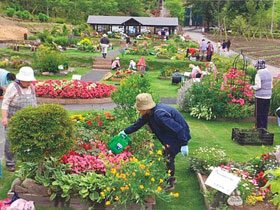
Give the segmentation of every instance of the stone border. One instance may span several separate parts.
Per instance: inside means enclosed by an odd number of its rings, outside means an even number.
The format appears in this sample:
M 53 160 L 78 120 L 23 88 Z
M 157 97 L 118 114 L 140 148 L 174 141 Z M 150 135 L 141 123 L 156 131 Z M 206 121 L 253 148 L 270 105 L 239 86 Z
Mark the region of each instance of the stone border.
M 19 197 L 26 200 L 30 201 L 34 201 L 36 205 L 48 207 L 57 207 L 55 208 L 62 207 L 70 207 L 77 210 L 86 210 L 89 208 L 88 207 L 81 199 L 77 198 L 71 198 L 69 202 L 68 203 L 64 202 L 56 202 L 55 200 L 51 201 L 50 198 L 45 196 L 33 194 L 23 193 L 18 193 Z M 141 205 L 139 204 L 131 204 L 126 206 L 128 207 L 126 208 L 123 206 L 119 206 L 115 207 L 111 205 L 109 206 L 105 206 L 99 205 L 93 209 L 97 210 L 120 210 L 124 209 L 131 210 L 141 210 L 143 209 Z M 155 210 L 155 202 L 151 203 L 145 203 L 145 210 Z M 11 190 L 8 193 L 8 198 L 11 200 L 14 194 Z
M 200 187 L 202 194 L 202 195 L 204 199 L 205 205 L 207 210 L 215 210 L 215 208 L 211 207 L 211 205 L 209 201 L 205 196 L 205 194 L 207 190 L 207 189 L 201 174 L 197 172 L 194 174 L 196 174 Z
M 216 121 L 225 121 L 240 122 L 256 122 L 256 118 L 254 117 L 250 117 L 241 119 L 229 118 L 217 118 Z M 278 123 L 277 118 L 276 116 L 268 116 L 268 122 L 271 123 L 276 124 Z
M 102 104 L 111 103 L 113 102 L 111 98 L 109 97 L 100 98 L 86 99 L 79 99 L 81 98 L 74 99 L 68 98 L 53 98 L 37 97 L 37 102 L 41 104 L 43 103 L 50 104 L 61 104 L 65 105 L 72 104 Z

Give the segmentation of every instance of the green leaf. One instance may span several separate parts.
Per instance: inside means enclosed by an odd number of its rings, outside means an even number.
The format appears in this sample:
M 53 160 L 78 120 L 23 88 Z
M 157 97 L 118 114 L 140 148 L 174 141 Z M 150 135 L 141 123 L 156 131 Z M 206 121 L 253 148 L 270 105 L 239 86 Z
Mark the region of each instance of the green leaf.
M 51 197 L 50 195 L 50 200 L 54 200 L 57 194 L 56 193 L 52 193 Z

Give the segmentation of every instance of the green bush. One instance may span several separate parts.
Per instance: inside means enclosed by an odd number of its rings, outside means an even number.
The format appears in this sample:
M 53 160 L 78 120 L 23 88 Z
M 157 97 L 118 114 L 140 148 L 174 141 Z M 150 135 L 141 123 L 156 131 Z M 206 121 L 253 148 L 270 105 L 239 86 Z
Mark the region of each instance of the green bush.
M 22 12 L 22 19 L 28 20 L 30 18 L 30 14 L 29 11 L 25 10 Z
M 29 36 L 28 39 L 29 40 L 34 40 L 35 42 L 36 38 L 37 37 L 32 36 Z
M 65 109 L 61 105 L 46 104 L 36 107 L 27 107 L 17 112 L 9 121 L 9 126 L 8 137 L 10 141 L 12 151 L 17 154 L 17 158 L 24 161 L 41 162 L 47 157 L 59 157 L 68 152 L 74 144 L 75 131 L 73 123 Z
M 64 46 L 68 46 L 69 45 L 68 42 L 68 37 L 64 36 L 61 36 L 54 38 L 54 42 L 59 45 Z
M 280 80 L 278 80 L 274 82 L 272 91 L 272 95 L 270 107 L 270 115 L 275 115 L 275 111 L 280 105 Z
M 62 18 L 56 18 L 55 22 L 61 24 L 65 23 L 65 20 Z
M 248 104 L 241 106 L 240 104 L 236 103 L 234 104 L 228 104 L 227 108 L 226 109 L 225 116 L 226 118 L 230 118 L 239 119 L 246 118 L 254 116 L 254 112 L 255 106 L 253 105 L 246 105 Z
M 39 13 L 38 18 L 41 22 L 47 22 L 49 18 L 48 16 L 42 13 Z
M 19 18 L 22 18 L 23 16 L 23 12 L 21 11 L 16 11 L 15 15 Z
M 128 79 L 123 79 L 120 84 L 117 91 L 114 91 L 111 95 L 112 100 L 120 107 L 127 111 L 127 114 L 131 116 L 135 116 L 135 110 L 134 106 L 136 102 L 136 96 L 141 93 L 151 93 L 152 95 L 152 91 L 150 82 L 147 77 L 139 74 L 133 74 L 130 76 L 126 78 Z M 153 98 L 155 101 L 159 101 L 158 100 L 154 95 Z
M 6 11 L 7 16 L 12 17 L 13 17 L 16 11 L 14 8 L 7 8 Z
M 64 55 L 57 51 L 51 50 L 49 48 L 45 47 L 46 48 L 40 48 L 37 52 L 34 59 L 35 59 L 34 62 L 35 63 L 37 68 L 42 72 L 46 72 L 44 71 L 56 73 L 60 71 L 58 67 L 59 65 L 63 65 L 64 69 L 68 69 L 68 59 Z

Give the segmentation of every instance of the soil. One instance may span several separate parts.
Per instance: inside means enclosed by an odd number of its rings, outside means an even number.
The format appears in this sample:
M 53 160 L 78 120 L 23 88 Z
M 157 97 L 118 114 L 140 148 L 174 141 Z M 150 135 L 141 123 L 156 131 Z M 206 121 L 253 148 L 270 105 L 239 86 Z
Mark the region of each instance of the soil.
M 241 50 L 243 50 L 244 55 L 250 57 L 257 59 L 263 59 L 267 61 L 267 63 L 277 67 L 280 67 L 280 39 L 258 39 L 260 38 L 246 40 L 244 37 L 229 37 L 231 41 L 231 47 L 234 51 L 238 52 Z M 216 42 L 219 40 L 221 41 L 226 38 L 216 36 L 208 35 L 208 38 Z M 279 55 L 279 57 L 269 58 L 265 57 L 268 56 L 272 56 L 275 55 Z M 268 51 L 262 52 L 264 50 L 271 50 L 273 51 Z M 275 51 L 275 49 L 279 49 L 279 51 Z M 251 52 L 247 54 L 246 55 L 247 52 Z
M 0 40 L 22 40 L 24 39 L 24 35 L 25 33 L 29 36 L 42 31 L 46 28 L 51 28 L 53 24 L 49 23 L 42 23 L 37 21 L 29 22 L 14 18 L 10 18 L 2 15 L 0 17 L 0 32 L 1 30 L 0 36 Z

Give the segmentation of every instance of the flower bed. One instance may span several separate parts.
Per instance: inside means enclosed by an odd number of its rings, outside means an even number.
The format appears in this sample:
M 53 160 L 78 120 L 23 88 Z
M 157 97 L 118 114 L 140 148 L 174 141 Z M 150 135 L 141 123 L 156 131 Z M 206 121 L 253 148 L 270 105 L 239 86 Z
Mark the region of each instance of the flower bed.
M 38 81 L 34 82 L 36 89 L 36 93 L 37 97 L 56 98 L 80 99 L 87 99 L 100 98 L 109 97 L 112 91 L 116 90 L 117 88 L 115 86 L 111 85 L 107 85 L 103 83 L 97 83 L 84 81 L 74 80 L 69 81 L 65 80 L 47 80 L 45 81 Z
M 231 162 L 227 160 L 225 152 L 220 149 L 204 147 L 194 151 L 190 160 L 191 162 L 191 168 L 198 174 L 198 178 L 201 185 L 201 188 L 204 194 L 207 209 L 211 209 L 213 204 L 217 205 L 221 208 L 242 209 L 277 209 L 270 201 L 275 198 L 275 192 L 272 192 L 272 189 L 278 189 L 274 186 L 272 187 L 273 180 L 278 179 L 270 175 L 274 169 L 280 168 L 274 153 L 266 153 L 254 158 L 252 158 L 248 161 L 244 163 L 235 162 Z M 206 187 L 204 183 L 208 175 L 210 174 L 214 167 L 219 167 L 241 178 L 237 188 L 230 196 L 223 194 L 220 198 L 218 203 L 214 203 L 217 198 L 218 191 L 210 187 Z M 236 207 L 229 201 L 232 196 L 239 197 L 239 203 Z
M 134 73 L 136 72 L 132 70 L 121 70 L 119 71 L 118 71 L 113 75 L 112 76 L 110 79 L 110 80 L 115 81 L 120 81 L 125 78 L 129 76 Z

